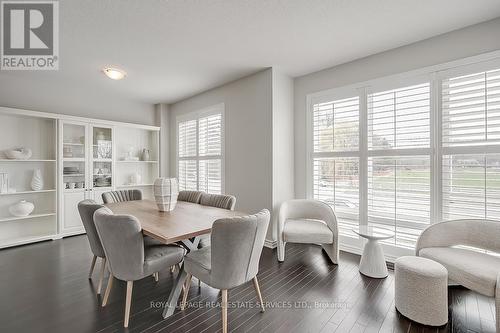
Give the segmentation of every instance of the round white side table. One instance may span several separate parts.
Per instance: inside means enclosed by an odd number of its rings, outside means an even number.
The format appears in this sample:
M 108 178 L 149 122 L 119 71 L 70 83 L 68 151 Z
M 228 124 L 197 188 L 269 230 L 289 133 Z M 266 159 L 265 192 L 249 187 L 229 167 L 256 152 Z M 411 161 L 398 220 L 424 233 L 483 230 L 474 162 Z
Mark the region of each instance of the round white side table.
M 366 239 L 367 241 L 364 247 L 362 256 L 360 261 L 359 270 L 364 275 L 375 278 L 384 278 L 388 276 L 388 272 L 382 247 L 381 246 L 378 241 L 393 238 L 395 233 L 390 230 L 378 228 L 374 228 L 370 226 L 360 226 L 359 229 L 354 227 L 353 232 Z

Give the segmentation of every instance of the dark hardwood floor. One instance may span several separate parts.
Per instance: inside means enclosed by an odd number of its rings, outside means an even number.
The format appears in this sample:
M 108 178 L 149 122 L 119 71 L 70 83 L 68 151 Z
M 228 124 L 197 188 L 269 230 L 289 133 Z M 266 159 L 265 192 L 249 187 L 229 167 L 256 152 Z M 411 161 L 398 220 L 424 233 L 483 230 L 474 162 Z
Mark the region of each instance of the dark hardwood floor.
M 289 244 L 287 248 L 285 263 L 278 264 L 275 250 L 264 249 L 259 276 L 263 297 L 268 306 L 265 313 L 260 313 L 256 305 L 256 296 L 251 283 L 229 291 L 229 327 L 231 332 L 489 332 L 495 332 L 494 300 L 459 287 L 450 288 L 449 299 L 449 322 L 447 326 L 439 328 L 426 327 L 412 322 L 398 314 L 394 306 L 394 279 L 392 273 L 385 279 L 371 279 L 360 274 L 357 269 L 359 256 L 342 252 L 338 267 L 329 263 L 326 256 L 318 246 Z M 189 295 L 190 307 L 183 312 L 177 311 L 168 320 L 162 320 L 161 307 L 171 287 L 173 275 L 167 270 L 160 272 L 160 280 L 157 284 L 151 277 L 134 283 L 130 328 L 122 328 L 125 292 L 125 282 L 115 282 L 108 306 L 102 309 L 99 298 L 95 293 L 97 285 L 97 269 L 92 281 L 87 279 L 91 256 L 85 235 L 61 240 L 30 245 L 0 251 L 0 332 L 149 332 L 218 332 L 221 326 L 220 310 L 216 305 L 219 298 L 219 292 L 203 284 L 200 290 L 196 282 L 192 283 Z

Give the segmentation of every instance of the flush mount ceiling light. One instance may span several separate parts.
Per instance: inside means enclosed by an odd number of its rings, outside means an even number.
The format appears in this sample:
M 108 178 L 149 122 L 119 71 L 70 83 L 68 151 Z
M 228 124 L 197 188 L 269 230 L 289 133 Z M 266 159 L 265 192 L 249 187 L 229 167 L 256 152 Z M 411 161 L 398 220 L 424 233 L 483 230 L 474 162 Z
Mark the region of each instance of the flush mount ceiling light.
M 106 67 L 102 70 L 105 75 L 111 79 L 116 80 L 120 80 L 124 78 L 127 74 L 124 70 L 114 67 Z

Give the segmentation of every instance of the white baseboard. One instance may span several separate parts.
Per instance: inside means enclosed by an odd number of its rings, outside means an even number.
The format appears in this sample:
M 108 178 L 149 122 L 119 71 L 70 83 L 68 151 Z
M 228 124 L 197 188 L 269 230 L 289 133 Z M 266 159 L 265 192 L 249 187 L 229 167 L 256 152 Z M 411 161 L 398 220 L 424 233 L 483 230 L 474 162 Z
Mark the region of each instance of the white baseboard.
M 275 240 L 270 240 L 266 239 L 264 245 L 264 246 L 268 248 L 273 249 L 277 247 L 277 241 Z

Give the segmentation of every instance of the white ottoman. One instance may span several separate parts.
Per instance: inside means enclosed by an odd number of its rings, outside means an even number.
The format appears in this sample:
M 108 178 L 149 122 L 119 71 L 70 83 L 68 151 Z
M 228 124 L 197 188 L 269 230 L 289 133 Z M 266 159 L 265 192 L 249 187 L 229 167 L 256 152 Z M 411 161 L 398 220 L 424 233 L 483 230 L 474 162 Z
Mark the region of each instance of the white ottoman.
M 406 317 L 414 321 L 425 325 L 436 326 L 440 326 L 446 324 L 448 320 L 448 272 L 444 266 L 432 260 L 420 257 L 412 256 L 406 256 L 397 259 L 394 266 L 395 276 L 395 305 L 398 311 Z

